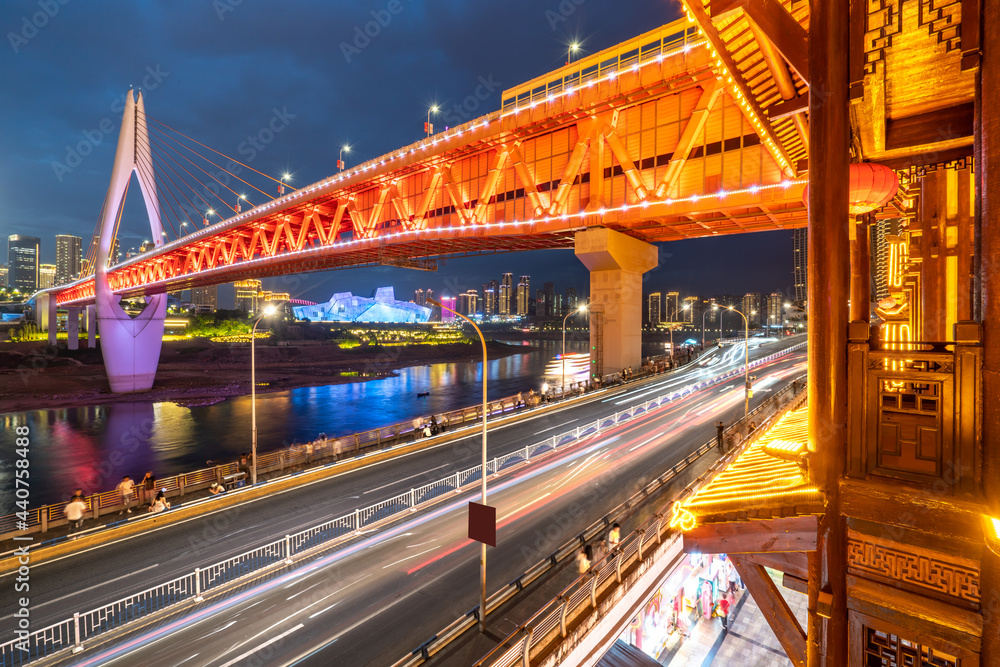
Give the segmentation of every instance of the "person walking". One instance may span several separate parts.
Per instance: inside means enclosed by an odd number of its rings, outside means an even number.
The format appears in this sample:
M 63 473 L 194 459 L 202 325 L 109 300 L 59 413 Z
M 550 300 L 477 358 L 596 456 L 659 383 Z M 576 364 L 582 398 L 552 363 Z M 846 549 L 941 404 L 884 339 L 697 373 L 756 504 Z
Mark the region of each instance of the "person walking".
M 717 431 L 717 446 L 720 452 L 724 452 L 725 450 L 723 446 L 724 422 L 720 420 L 715 424 Z
M 143 492 L 143 498 L 142 502 L 145 504 L 151 504 L 155 495 L 156 485 L 156 479 L 151 471 L 147 471 L 147 472 L 141 481 Z
M 578 573 L 582 575 L 586 574 L 591 569 L 592 551 L 590 545 L 586 545 L 578 551 L 577 559 Z
M 730 607 L 730 602 L 727 595 L 721 595 L 716 607 L 716 613 L 721 618 L 723 630 L 724 632 L 728 632 L 728 626 Z
M 608 536 L 608 547 L 609 553 L 617 549 L 620 543 L 620 525 L 615 521 L 610 530 Z
M 131 505 L 134 494 L 135 484 L 128 475 L 125 475 L 122 480 L 117 486 L 116 489 L 121 496 L 124 507 L 120 514 L 126 513 L 131 514 Z
M 86 510 L 86 505 L 81 497 L 74 496 L 74 499 L 69 502 L 64 508 L 64 513 L 69 523 L 71 535 L 79 530 L 82 526 L 84 514 Z

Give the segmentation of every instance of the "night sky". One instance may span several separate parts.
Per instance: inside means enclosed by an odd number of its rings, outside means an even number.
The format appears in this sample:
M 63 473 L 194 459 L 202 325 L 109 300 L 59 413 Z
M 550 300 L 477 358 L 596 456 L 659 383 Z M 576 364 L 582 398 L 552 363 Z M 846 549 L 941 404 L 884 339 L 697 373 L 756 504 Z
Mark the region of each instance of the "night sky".
M 55 234 L 72 233 L 89 242 L 107 189 L 121 117 L 121 99 L 130 86 L 143 89 L 147 113 L 229 156 L 240 157 L 239 147 L 278 112 L 288 118 L 287 126 L 253 158 L 252 167 L 277 177 L 287 170 L 297 188 L 334 174 L 339 147 L 350 143 L 349 166 L 421 139 L 427 108 L 435 103 L 446 111 L 434 119 L 438 130 L 499 108 L 501 91 L 563 65 L 568 43 L 581 41 L 584 54 L 597 51 L 678 18 L 680 10 L 677 0 L 508 0 L 488 3 L 465 0 L 375 0 L 371 2 L 212 0 L 106 2 L 93 0 L 5 0 L 0 6 L 0 23 L 5 41 L 0 47 L 0 126 L 0 231 L 4 253 L 7 234 L 29 234 L 42 238 L 42 262 L 55 263 Z M 322 302 L 337 290 L 367 295 L 378 285 L 395 285 L 397 297 L 408 298 L 417 286 L 447 293 L 467 290 L 507 272 L 531 275 L 533 287 L 552 280 L 560 291 L 571 286 L 587 292 L 587 273 L 569 250 L 537 252 L 448 260 L 435 274 L 383 267 L 268 279 L 265 287 Z M 647 274 L 647 291 L 673 289 L 702 295 L 792 290 L 791 232 L 775 232 L 665 244 L 661 247 L 659 268 Z M 119 236 L 126 249 L 150 237 L 138 190 L 132 190 Z M 484 80 L 497 85 L 492 95 L 464 119 L 455 110 Z M 367 44 L 357 36 L 366 23 L 381 18 L 384 24 Z M 69 150 L 84 141 L 89 151 L 70 169 Z

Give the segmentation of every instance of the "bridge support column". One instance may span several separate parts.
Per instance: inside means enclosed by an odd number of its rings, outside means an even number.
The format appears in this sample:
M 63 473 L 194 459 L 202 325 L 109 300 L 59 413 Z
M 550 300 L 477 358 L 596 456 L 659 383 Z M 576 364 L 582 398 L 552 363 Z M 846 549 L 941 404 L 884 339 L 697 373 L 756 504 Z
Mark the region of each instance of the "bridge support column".
M 37 297 L 35 315 L 35 321 L 40 331 L 44 331 L 48 332 L 48 343 L 53 346 L 56 344 L 57 322 L 57 304 L 55 296 L 47 293 L 43 293 Z
M 95 304 L 102 341 L 101 349 L 111 390 L 117 394 L 148 390 L 152 387 L 162 344 L 168 295 L 162 293 L 146 297 L 146 307 L 134 319 L 119 306 L 120 298 L 110 286 L 107 269 L 117 221 L 117 214 L 133 170 L 136 174 L 146 208 L 154 244 L 158 249 L 163 243 L 163 233 L 150 150 L 142 94 L 135 97 L 130 90 L 126 96 L 123 118 L 103 217 L 95 270 Z
M 615 372 L 629 366 L 637 369 L 641 364 L 642 274 L 657 266 L 657 251 L 655 246 L 607 228 L 593 228 L 577 233 L 575 240 L 575 255 L 590 269 L 590 303 L 595 315 L 603 319 L 598 326 L 591 326 L 591 348 L 602 343 L 603 349 L 598 351 L 603 361 L 603 368 L 596 371 L 605 374 Z
M 96 319 L 96 306 L 92 305 L 86 306 L 86 329 L 88 336 L 88 347 L 92 349 L 96 347 L 97 322 Z
M 79 350 L 79 331 L 80 307 L 67 307 L 67 328 L 68 350 Z

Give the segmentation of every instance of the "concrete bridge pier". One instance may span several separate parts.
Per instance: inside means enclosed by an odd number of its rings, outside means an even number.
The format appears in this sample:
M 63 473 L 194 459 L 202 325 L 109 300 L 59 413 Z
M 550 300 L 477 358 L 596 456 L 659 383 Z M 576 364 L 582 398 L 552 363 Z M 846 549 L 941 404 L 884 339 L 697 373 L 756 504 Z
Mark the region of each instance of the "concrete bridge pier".
M 96 347 L 97 322 L 96 321 L 96 308 L 94 305 L 86 306 L 86 329 L 88 336 L 88 348 L 92 349 Z
M 35 317 L 35 322 L 39 330 L 48 332 L 48 344 L 53 346 L 56 344 L 57 324 L 57 303 L 54 295 L 47 293 L 43 293 L 36 298 Z
M 592 228 L 575 234 L 575 254 L 590 270 L 590 301 L 591 319 L 590 338 L 592 353 L 592 375 L 613 373 L 630 366 L 637 370 L 641 364 L 642 288 L 642 274 L 657 266 L 657 248 L 653 245 L 607 228 Z
M 79 350 L 79 344 L 80 314 L 81 308 L 77 307 L 67 307 L 67 326 L 68 350 Z

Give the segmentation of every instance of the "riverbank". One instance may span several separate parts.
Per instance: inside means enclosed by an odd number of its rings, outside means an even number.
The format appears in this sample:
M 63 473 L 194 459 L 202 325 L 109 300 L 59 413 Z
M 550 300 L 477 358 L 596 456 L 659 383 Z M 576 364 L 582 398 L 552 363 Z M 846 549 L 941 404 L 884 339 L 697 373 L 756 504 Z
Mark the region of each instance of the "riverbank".
M 0 413 L 138 401 L 155 402 L 169 401 L 184 405 L 206 405 L 250 393 L 250 348 L 213 343 L 205 339 L 164 341 L 153 389 L 139 394 L 115 394 L 110 391 L 100 351 L 95 349 L 68 350 L 39 343 L 6 344 L 0 347 Z M 257 394 L 298 388 L 364 381 L 392 376 L 400 368 L 437 363 L 474 362 L 481 360 L 482 346 L 478 343 L 421 344 L 390 346 L 367 345 L 343 350 L 333 343 L 276 345 L 270 343 L 256 344 Z M 491 341 L 487 344 L 490 359 L 532 351 L 530 347 Z

